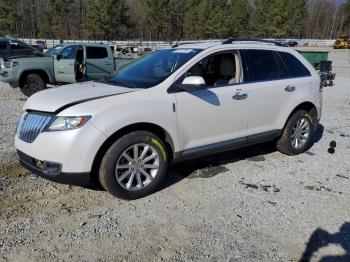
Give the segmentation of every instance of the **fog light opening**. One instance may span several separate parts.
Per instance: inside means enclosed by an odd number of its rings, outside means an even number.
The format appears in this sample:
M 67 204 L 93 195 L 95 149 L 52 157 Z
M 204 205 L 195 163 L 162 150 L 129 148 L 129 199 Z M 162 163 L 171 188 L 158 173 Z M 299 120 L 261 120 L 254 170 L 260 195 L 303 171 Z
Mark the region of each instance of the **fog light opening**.
M 44 173 L 50 176 L 56 176 L 60 174 L 61 168 L 61 164 L 50 162 L 44 161 L 43 164 L 44 164 L 42 170 Z

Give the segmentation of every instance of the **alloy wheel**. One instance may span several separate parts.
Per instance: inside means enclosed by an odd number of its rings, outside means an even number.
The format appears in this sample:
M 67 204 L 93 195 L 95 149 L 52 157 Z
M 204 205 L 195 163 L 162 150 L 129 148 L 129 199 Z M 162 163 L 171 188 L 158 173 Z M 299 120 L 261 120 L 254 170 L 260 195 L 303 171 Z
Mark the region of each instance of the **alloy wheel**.
M 148 144 L 138 143 L 129 147 L 123 151 L 118 160 L 115 168 L 115 172 L 116 178 L 118 182 L 124 189 L 132 191 L 136 191 L 144 188 L 148 186 L 154 179 L 158 173 L 160 164 L 158 151 L 156 151 L 154 147 Z
M 300 149 L 304 147 L 308 140 L 310 135 L 311 127 L 309 122 L 306 118 L 302 118 L 297 121 L 292 130 L 291 137 L 290 136 L 291 145 L 296 149 Z

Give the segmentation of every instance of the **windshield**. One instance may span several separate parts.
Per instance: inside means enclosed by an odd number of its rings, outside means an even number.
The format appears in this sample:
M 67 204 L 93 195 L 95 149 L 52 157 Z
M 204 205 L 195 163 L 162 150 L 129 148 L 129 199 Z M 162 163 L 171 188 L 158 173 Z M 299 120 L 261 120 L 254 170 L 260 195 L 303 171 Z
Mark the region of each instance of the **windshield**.
M 112 84 L 124 86 L 132 88 L 150 88 L 162 82 L 180 67 L 200 52 L 200 49 L 167 49 L 163 50 L 157 51 L 134 61 L 123 68 L 107 82 Z
M 55 54 L 57 54 L 63 49 L 64 45 L 57 45 L 47 51 L 45 54 L 45 57 L 51 57 Z

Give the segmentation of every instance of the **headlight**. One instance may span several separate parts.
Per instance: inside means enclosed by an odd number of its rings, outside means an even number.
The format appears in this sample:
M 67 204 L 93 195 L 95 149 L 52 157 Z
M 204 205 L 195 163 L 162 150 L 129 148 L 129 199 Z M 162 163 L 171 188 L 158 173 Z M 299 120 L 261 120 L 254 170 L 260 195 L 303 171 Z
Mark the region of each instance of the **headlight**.
M 1 64 L 1 68 L 4 69 L 12 68 L 15 67 L 19 65 L 19 62 L 17 61 L 9 61 L 11 62 L 5 61 L 7 62 L 2 62 Z
M 27 114 L 28 113 L 24 113 L 21 117 L 17 124 L 16 129 L 16 134 L 18 132 L 20 127 L 22 126 L 23 122 L 24 121 Z
M 74 117 L 70 116 L 68 117 L 56 117 L 52 123 L 50 124 L 46 130 L 47 131 L 60 131 L 77 129 L 85 125 L 91 118 L 91 116 L 86 116 Z

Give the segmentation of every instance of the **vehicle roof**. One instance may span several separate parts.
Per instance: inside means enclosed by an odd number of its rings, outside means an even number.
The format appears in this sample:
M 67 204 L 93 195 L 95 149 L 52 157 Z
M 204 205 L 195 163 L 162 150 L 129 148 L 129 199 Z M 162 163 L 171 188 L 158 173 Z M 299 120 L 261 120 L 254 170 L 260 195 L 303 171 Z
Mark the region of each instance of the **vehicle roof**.
M 234 42 L 231 44 L 224 44 L 221 42 L 203 42 L 197 43 L 181 44 L 174 48 L 183 49 L 183 48 L 194 49 L 200 49 L 205 50 L 203 49 L 213 48 L 213 49 L 222 47 L 243 48 L 252 48 L 265 49 L 284 50 L 288 47 L 278 46 L 272 42 L 270 43 L 261 42 L 255 41 L 236 41 L 238 42 Z
M 105 47 L 109 47 L 109 45 L 108 44 L 92 43 L 76 43 L 72 42 L 74 43 L 63 43 L 55 45 L 56 46 L 60 45 L 63 46 L 77 45 L 84 46 L 90 46 L 101 47 L 101 46 Z

